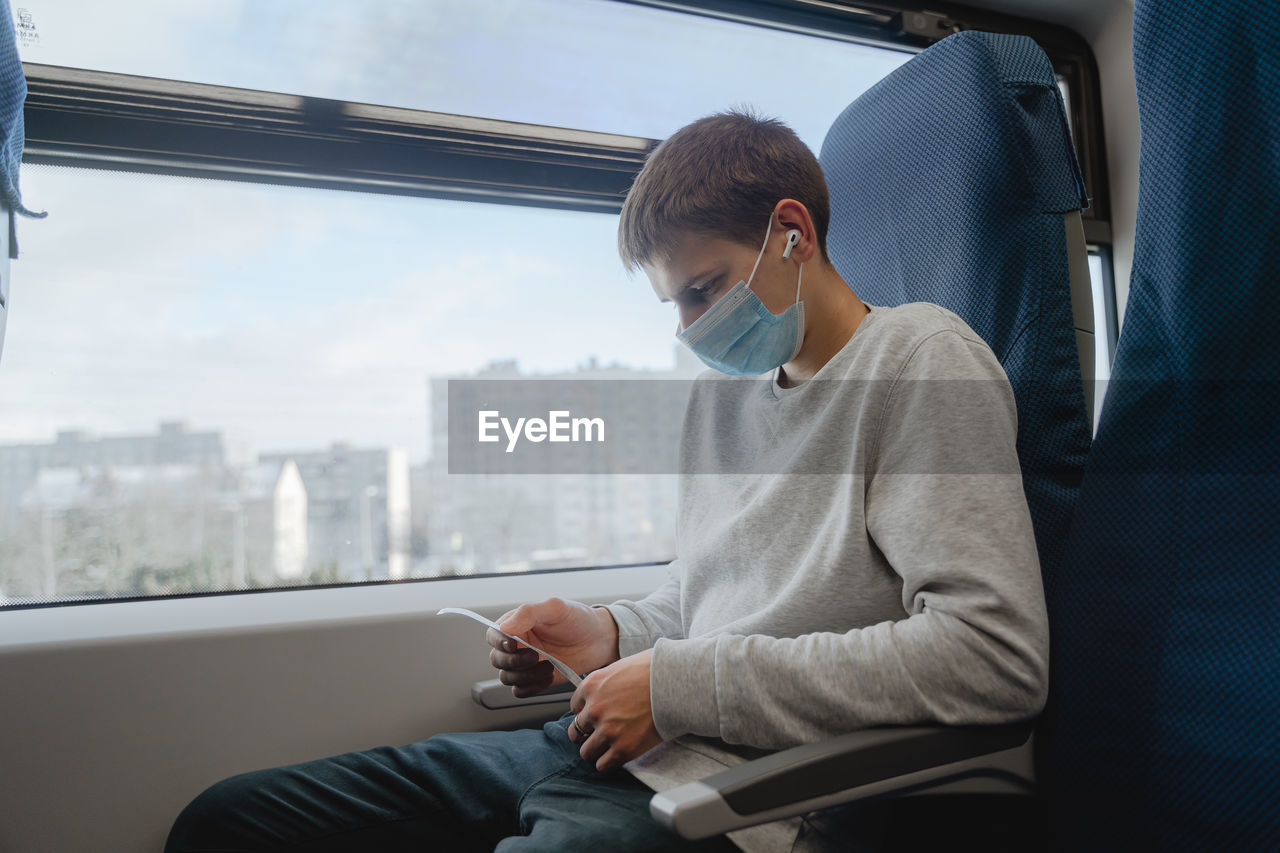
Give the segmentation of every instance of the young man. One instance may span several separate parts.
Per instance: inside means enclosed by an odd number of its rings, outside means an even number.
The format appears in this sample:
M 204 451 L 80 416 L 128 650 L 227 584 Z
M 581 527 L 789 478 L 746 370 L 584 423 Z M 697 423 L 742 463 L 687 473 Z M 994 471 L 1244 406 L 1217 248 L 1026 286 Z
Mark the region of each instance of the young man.
M 572 697 L 571 714 L 536 731 L 444 735 L 398 749 L 382 748 L 234 778 L 212 788 L 189 806 L 173 830 L 167 850 L 563 850 L 591 844 L 606 850 L 791 850 L 796 840 L 821 848 L 819 822 L 782 821 L 699 843 L 684 842 L 653 822 L 646 807 L 651 794 L 773 750 L 879 724 L 1004 722 L 1036 714 L 1043 705 L 1047 676 L 1047 625 L 1035 546 L 1015 452 L 1016 416 L 1009 384 L 990 349 L 958 318 L 937 306 L 867 307 L 826 260 L 827 189 L 815 156 L 779 122 L 731 113 L 705 118 L 679 131 L 653 152 L 624 203 L 618 241 L 625 264 L 644 269 L 657 296 L 677 307 L 680 339 L 720 373 L 767 378 L 727 380 L 710 372 L 695 382 L 683 435 L 679 545 L 669 582 L 645 599 L 592 607 L 560 598 L 523 606 L 503 617 L 503 627 L 589 675 Z M 561 681 L 546 661 L 490 630 L 490 660 L 519 697 Z

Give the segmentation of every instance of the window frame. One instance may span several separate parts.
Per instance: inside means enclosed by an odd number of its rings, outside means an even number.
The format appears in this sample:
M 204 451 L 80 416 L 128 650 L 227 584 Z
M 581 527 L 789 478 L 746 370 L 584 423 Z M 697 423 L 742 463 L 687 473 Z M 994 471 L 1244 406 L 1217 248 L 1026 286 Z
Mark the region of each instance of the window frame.
M 193 83 L 24 63 L 28 84 L 24 162 L 39 164 L 461 200 L 503 202 L 605 213 L 617 212 L 630 181 L 655 142 L 640 138 Z

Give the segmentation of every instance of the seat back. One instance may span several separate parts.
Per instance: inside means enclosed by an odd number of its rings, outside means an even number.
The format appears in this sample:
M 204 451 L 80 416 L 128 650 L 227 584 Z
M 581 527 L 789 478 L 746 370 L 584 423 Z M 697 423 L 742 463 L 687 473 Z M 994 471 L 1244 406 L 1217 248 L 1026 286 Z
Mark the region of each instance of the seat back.
M 1274 731 L 1280 708 L 1280 585 L 1280 357 L 1276 328 L 1280 309 L 1280 54 L 1268 29 L 1256 24 L 1275 8 L 1266 1 L 1210 3 L 1181 0 L 1138 0 L 1135 11 L 1134 54 L 1141 135 L 1137 229 L 1130 293 L 1112 376 L 1079 499 L 1065 563 L 1049 589 L 1053 626 L 1051 700 L 1059 715 L 1040 748 L 1052 758 L 1057 837 L 1062 850 L 1280 850 L 1280 739 Z
M 830 256 L 836 268 L 866 303 L 890 306 L 919 300 L 940 304 L 962 317 L 992 348 L 1010 378 L 1019 414 L 1018 450 L 1044 574 L 1051 574 L 1059 563 L 1090 440 L 1073 319 L 1068 254 L 1068 226 L 1079 228 L 1079 209 L 1087 203 L 1053 69 L 1045 55 L 1030 38 L 972 31 L 957 33 L 937 43 L 869 89 L 843 112 L 829 131 L 819 156 L 831 191 Z

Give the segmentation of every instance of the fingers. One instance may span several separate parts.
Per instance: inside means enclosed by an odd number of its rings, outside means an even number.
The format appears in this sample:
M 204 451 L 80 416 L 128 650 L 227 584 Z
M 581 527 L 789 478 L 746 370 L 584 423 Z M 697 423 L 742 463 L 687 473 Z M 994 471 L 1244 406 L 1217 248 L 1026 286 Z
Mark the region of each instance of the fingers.
M 606 744 L 606 749 L 602 755 L 596 759 L 595 765 L 598 772 L 607 772 L 622 766 L 630 759 L 625 751 L 618 748 L 611 744 Z
M 567 731 L 571 741 L 580 747 L 579 752 L 584 760 L 594 762 L 608 751 L 610 744 L 605 732 L 598 730 L 598 721 L 587 707 L 588 695 L 595 685 L 593 679 L 590 684 L 586 682 L 573 693 L 569 707 L 575 716 Z
M 549 688 L 556 680 L 556 674 L 549 662 L 544 661 L 531 670 L 523 671 L 499 670 L 499 679 L 502 683 L 513 688 L 513 695 L 517 698 L 523 698 L 537 694 Z
M 593 731 L 593 727 L 587 719 L 576 717 L 571 722 L 568 730 L 568 734 L 571 741 L 575 743 L 584 743 L 590 736 Z
M 629 759 L 627 750 L 612 742 L 603 730 L 596 727 L 585 715 L 577 715 L 568 728 L 569 739 L 580 747 L 579 752 L 583 760 L 594 763 L 597 771 L 604 772 L 621 766 Z
M 591 743 L 594 736 L 596 740 L 593 746 L 598 747 L 603 740 L 603 734 L 596 734 L 595 727 L 585 713 L 575 715 L 568 728 L 568 737 L 574 743 L 582 747 L 580 751 L 584 758 L 588 758 L 586 752 L 587 748 L 586 744 Z
M 569 728 L 570 739 L 575 743 L 583 742 L 595 728 L 592 716 L 586 711 L 586 695 L 589 689 L 584 681 L 584 685 L 577 688 L 570 697 L 570 710 L 574 715 L 574 719 Z
M 543 682 L 530 684 L 522 686 L 512 686 L 512 692 L 513 696 L 518 699 L 531 697 L 540 694 L 552 685 L 553 679 L 549 678 Z
M 491 649 L 490 662 L 498 671 L 498 678 L 502 684 L 515 688 L 514 695 L 519 698 L 537 693 L 551 686 L 556 678 L 556 673 L 550 662 L 539 658 L 538 654 L 529 650 L 513 653 L 506 653 Z
M 499 669 L 521 670 L 531 668 L 539 661 L 540 657 L 537 652 L 522 647 L 518 650 L 512 651 L 505 651 L 499 648 L 491 648 L 489 655 L 490 662 L 493 667 Z
M 599 769 L 598 759 L 608 751 L 610 745 L 603 732 L 593 731 L 582 745 L 579 751 L 583 760 L 597 765 L 597 769 Z
M 531 696 L 550 687 L 555 680 L 556 674 L 550 662 L 541 659 L 539 654 L 504 636 L 499 632 L 489 628 L 486 637 L 491 647 L 489 654 L 490 663 L 498 671 L 498 678 L 503 684 L 513 687 L 513 694 L 517 699 Z
M 513 693 L 518 699 L 533 695 L 564 680 L 547 661 L 521 641 L 504 635 L 509 634 L 518 637 L 528 637 L 533 644 L 555 649 L 557 642 L 571 646 L 576 641 L 574 632 L 570 631 L 564 637 L 542 636 L 537 632 L 552 630 L 566 621 L 570 611 L 570 605 L 562 599 L 552 598 L 537 603 L 522 605 L 510 611 L 498 620 L 501 630 L 491 628 L 486 631 L 486 640 L 490 648 L 490 664 L 499 671 L 499 681 L 513 688 Z M 563 655 L 562 651 L 553 651 L 557 655 Z

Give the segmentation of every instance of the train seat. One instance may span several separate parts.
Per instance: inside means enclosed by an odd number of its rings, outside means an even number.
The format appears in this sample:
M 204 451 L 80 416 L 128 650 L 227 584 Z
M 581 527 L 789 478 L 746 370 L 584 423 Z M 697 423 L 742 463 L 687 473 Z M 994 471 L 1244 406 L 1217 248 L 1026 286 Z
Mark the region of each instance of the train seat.
M 1255 22 L 1272 8 L 1261 0 L 1212 4 L 1173 0 L 1137 0 L 1133 44 L 1141 138 L 1134 262 L 1123 330 L 1062 567 L 1048 591 L 1053 626 L 1051 699 L 1057 722 L 1038 743 L 1049 759 L 1057 842 L 1061 850 L 1280 850 L 1280 751 L 1274 725 L 1280 702 L 1280 646 L 1276 639 L 1279 483 L 1280 353 L 1274 343 L 1280 296 L 1275 252 L 1280 243 L 1280 56 L 1270 35 Z

